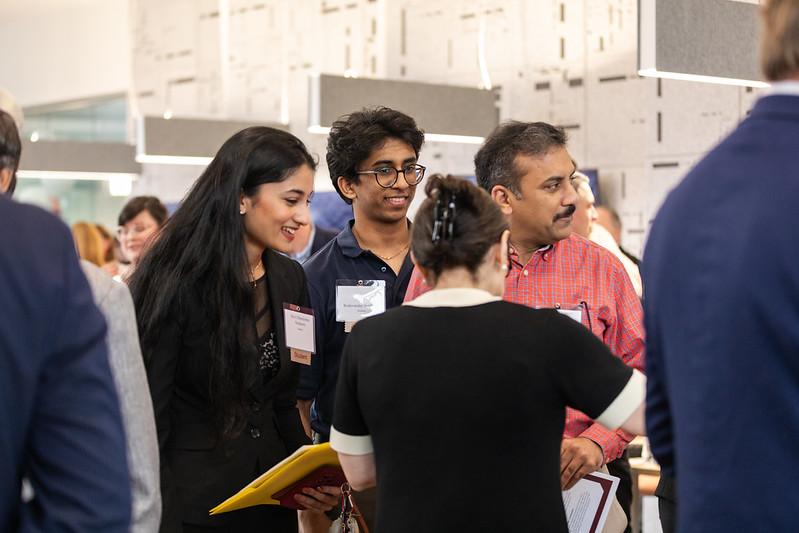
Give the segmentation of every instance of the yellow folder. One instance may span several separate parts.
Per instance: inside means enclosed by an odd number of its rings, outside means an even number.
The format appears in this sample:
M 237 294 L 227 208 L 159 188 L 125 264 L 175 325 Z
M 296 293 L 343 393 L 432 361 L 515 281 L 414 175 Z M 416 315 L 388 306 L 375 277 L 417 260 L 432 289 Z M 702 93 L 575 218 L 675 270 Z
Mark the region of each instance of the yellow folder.
M 336 452 L 330 448 L 329 442 L 323 444 L 302 446 L 285 459 L 254 480 L 238 492 L 209 511 L 213 515 L 261 504 L 280 505 L 280 501 L 272 497 L 301 480 L 321 467 L 329 466 L 341 468 Z

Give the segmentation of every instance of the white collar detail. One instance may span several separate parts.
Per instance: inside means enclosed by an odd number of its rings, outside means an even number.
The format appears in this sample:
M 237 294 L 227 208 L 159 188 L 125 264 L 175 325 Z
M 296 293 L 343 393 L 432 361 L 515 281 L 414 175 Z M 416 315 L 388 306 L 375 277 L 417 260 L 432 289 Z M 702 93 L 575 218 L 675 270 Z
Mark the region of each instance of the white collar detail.
M 474 306 L 497 301 L 501 301 L 501 297 L 495 296 L 484 290 L 473 288 L 448 288 L 444 289 L 435 289 L 423 294 L 415 299 L 404 303 L 403 305 L 426 308 L 445 307 L 465 307 Z
M 765 95 L 790 95 L 799 96 L 799 81 L 791 80 L 782 81 L 773 83 L 770 89 Z

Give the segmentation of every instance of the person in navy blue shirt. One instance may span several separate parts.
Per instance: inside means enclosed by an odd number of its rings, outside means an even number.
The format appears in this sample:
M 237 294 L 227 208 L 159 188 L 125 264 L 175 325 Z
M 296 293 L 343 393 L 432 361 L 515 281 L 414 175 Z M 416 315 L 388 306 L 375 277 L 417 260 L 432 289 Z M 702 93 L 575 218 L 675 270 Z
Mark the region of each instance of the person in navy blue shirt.
M 348 279 L 350 283 L 385 284 L 377 293 L 377 299 L 384 298 L 385 310 L 402 304 L 413 268 L 410 258 L 410 223 L 407 219 L 407 212 L 419 184 L 424 177 L 425 167 L 418 164 L 419 153 L 424 141 L 424 135 L 410 116 L 392 109 L 379 107 L 355 112 L 336 121 L 332 126 L 327 146 L 327 162 L 334 187 L 344 201 L 352 205 L 353 218 L 338 235 L 303 265 L 308 279 L 310 297 L 315 317 L 316 352 L 312 356 L 311 365 L 302 368 L 297 396 L 303 423 L 316 442 L 328 442 L 333 415 L 335 394 L 343 346 L 353 322 L 337 321 L 337 281 Z M 373 528 L 375 490 L 355 497 L 367 526 Z
M 329 438 L 340 357 L 347 336 L 345 323 L 336 321 L 336 280 L 381 280 L 385 282 L 385 309 L 402 304 L 413 267 L 409 256 L 410 234 L 407 212 L 419 182 L 423 179 L 425 168 L 418 164 L 418 157 L 425 137 L 412 118 L 398 111 L 381 107 L 355 112 L 336 121 L 332 126 L 327 147 L 327 162 L 334 187 L 344 201 L 352 205 L 354 219 L 330 242 L 304 264 L 315 318 L 316 350 L 309 366 L 301 368 L 300 383 L 297 394 L 306 429 L 310 426 L 317 442 L 326 442 Z
M 795 219 L 799 185 L 799 34 L 799 4 L 794 0 L 769 0 L 763 7 L 762 68 L 774 87 L 758 101 L 747 118 L 718 146 L 710 152 L 668 197 L 653 224 L 644 256 L 645 318 L 648 337 L 647 356 L 648 391 L 646 421 L 652 450 L 666 477 L 676 480 L 677 531 L 706 533 L 738 531 L 796 531 L 795 509 L 799 508 L 799 462 L 795 458 L 799 445 L 799 298 L 799 239 Z

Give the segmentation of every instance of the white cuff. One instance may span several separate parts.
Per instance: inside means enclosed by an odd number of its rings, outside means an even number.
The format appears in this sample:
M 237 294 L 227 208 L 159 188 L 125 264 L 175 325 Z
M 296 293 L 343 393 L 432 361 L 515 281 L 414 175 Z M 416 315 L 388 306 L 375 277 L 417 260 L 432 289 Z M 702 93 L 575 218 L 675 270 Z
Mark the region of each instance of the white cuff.
M 646 389 L 646 378 L 642 373 L 637 370 L 633 369 L 633 373 L 624 388 L 600 416 L 596 418 L 596 422 L 610 429 L 616 429 L 629 418 L 632 414 L 645 399 Z
M 349 455 L 364 455 L 373 453 L 373 447 L 372 440 L 370 435 L 358 436 L 354 436 L 339 432 L 335 427 L 331 427 L 330 442 L 330 446 L 337 452 Z

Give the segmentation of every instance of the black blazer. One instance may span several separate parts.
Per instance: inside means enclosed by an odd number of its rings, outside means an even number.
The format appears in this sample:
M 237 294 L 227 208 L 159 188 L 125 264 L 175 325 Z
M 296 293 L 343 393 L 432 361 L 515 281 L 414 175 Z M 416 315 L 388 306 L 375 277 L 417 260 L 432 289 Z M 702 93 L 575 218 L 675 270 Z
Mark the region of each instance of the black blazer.
M 278 341 L 281 363 L 280 372 L 265 384 L 251 390 L 250 417 L 243 433 L 230 440 L 221 440 L 211 418 L 211 403 L 208 389 L 210 366 L 210 326 L 203 311 L 202 295 L 187 289 L 173 318 L 164 324 L 155 347 L 144 355 L 154 407 L 160 448 L 163 512 L 161 532 L 182 531 L 182 522 L 200 525 L 223 525 L 228 515 L 208 517 L 208 511 L 308 441 L 300 421 L 295 395 L 298 379 L 298 369 L 286 347 L 282 304 L 287 303 L 310 307 L 305 273 L 297 263 L 268 249 L 263 256 L 274 329 Z

